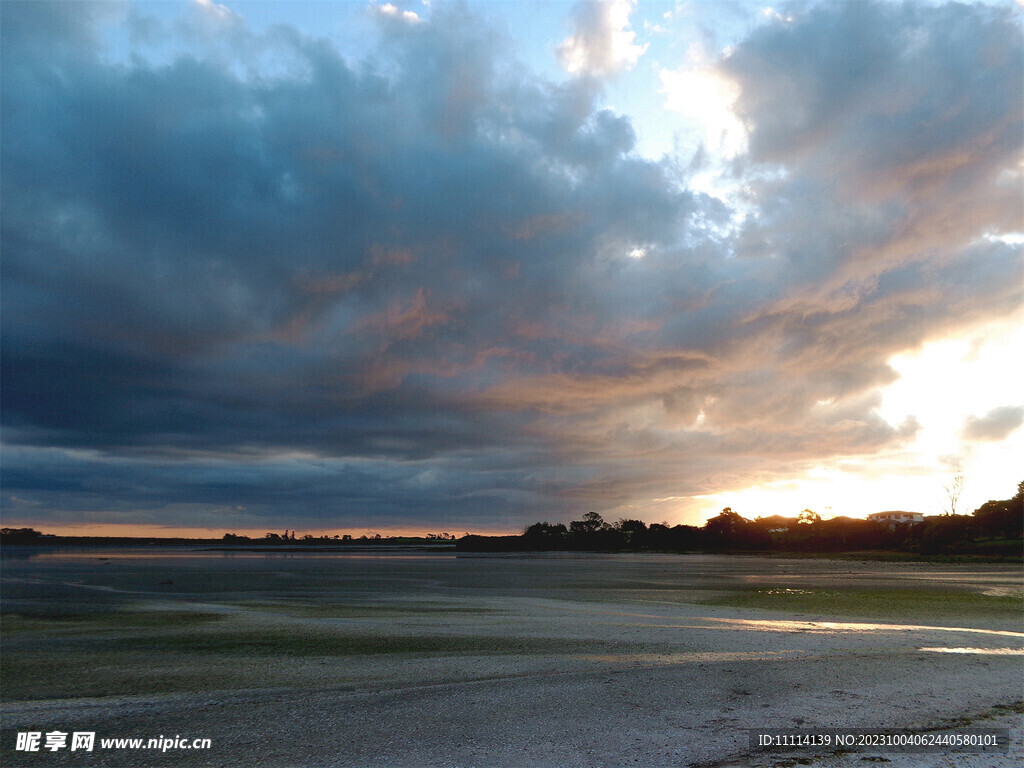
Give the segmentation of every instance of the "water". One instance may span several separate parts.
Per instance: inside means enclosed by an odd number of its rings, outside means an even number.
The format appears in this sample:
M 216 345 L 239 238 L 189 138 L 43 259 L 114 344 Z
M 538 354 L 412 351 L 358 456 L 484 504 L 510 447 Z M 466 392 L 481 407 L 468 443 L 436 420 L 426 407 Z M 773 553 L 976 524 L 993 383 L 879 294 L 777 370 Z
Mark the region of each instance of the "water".
M 580 755 L 583 764 L 681 765 L 745 749 L 745 728 L 790 727 L 796 722 L 854 728 L 958 717 L 1019 699 L 1024 645 L 1021 568 L 1013 565 L 962 566 L 695 555 L 484 554 L 388 549 L 225 551 L 146 547 L 85 549 L 5 548 L 0 569 L 3 646 L 3 728 L 10 730 L 96 730 L 100 736 L 179 734 L 212 739 L 217 754 L 174 754 L 175 768 L 196 765 L 566 765 L 567 756 Z M 10 750 L 10 738 L 0 742 L 4 765 L 23 765 Z M 128 753 L 105 755 L 111 765 L 136 765 Z

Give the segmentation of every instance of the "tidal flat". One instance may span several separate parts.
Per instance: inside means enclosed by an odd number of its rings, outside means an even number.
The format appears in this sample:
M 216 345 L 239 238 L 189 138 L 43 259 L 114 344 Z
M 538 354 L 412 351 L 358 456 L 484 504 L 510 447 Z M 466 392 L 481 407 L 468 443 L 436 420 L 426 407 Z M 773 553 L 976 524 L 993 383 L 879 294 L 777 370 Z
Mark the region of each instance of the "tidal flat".
M 614 554 L 457 555 L 452 551 L 228 552 L 164 548 L 55 550 L 11 547 L 3 551 L 0 597 L 2 643 L 0 761 L 3 765 L 348 766 L 593 766 L 778 765 L 802 758 L 823 766 L 862 765 L 863 754 L 750 754 L 747 728 L 900 728 L 914 731 L 995 724 L 1012 729 L 1009 754 L 880 755 L 895 765 L 1020 765 L 1024 678 L 1024 575 L 1019 564 L 968 565 L 783 559 L 710 555 Z M 98 737 L 166 737 L 211 738 L 211 749 L 140 753 L 125 749 L 25 753 L 14 748 L 16 731 L 95 731 Z

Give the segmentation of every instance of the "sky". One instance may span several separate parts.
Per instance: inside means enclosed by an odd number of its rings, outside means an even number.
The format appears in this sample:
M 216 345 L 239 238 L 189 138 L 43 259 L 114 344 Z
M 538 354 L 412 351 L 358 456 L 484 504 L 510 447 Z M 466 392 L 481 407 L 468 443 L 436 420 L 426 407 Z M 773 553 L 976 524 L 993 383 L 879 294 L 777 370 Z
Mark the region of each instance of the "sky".
M 1020 3 L 856 2 L 425 2 L 5 2 L 0 5 L 0 328 L 2 431 L 0 494 L 3 525 L 69 533 L 462 532 L 514 532 L 535 521 L 566 522 L 594 510 L 606 518 L 698 525 L 727 505 L 748 518 L 813 509 L 824 517 L 900 509 L 938 515 L 950 507 L 945 489 L 959 466 L 966 482 L 956 512 L 1012 496 L 1024 474 L 1024 8 Z

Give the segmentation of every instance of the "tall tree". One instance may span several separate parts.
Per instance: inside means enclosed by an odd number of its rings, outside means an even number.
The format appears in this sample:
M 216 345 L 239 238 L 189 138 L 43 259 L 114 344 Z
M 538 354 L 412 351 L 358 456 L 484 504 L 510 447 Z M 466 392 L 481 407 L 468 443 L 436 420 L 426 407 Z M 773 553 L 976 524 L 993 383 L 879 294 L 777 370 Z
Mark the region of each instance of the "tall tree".
M 965 476 L 961 462 L 958 460 L 952 464 L 950 480 L 944 487 L 948 501 L 948 507 L 947 514 L 952 515 L 957 515 L 957 505 L 962 494 L 965 483 Z

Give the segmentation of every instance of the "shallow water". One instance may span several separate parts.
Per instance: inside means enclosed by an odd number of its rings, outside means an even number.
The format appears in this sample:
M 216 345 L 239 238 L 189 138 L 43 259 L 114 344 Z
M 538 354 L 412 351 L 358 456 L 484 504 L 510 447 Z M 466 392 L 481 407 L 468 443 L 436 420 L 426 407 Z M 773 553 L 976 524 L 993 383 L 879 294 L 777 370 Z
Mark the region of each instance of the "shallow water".
M 5 553 L 0 567 L 3 649 L 3 723 L 9 729 L 94 728 L 108 735 L 189 733 L 226 745 L 216 758 L 223 765 L 468 765 L 565 766 L 578 754 L 582 765 L 683 765 L 745 748 L 744 727 L 784 726 L 803 721 L 849 727 L 953 716 L 1019 699 L 1024 645 L 1021 568 L 1013 565 L 960 566 L 696 555 L 586 554 L 461 555 L 450 551 L 376 550 L 254 552 L 108 548 Z M 174 766 L 205 765 L 198 755 L 177 754 Z M 111 765 L 132 765 L 129 755 L 110 755 Z M 19 763 L 1 742 L 5 766 Z M 600 760 L 580 751 L 601 744 Z M 267 744 L 276 745 L 278 758 L 266 758 Z

